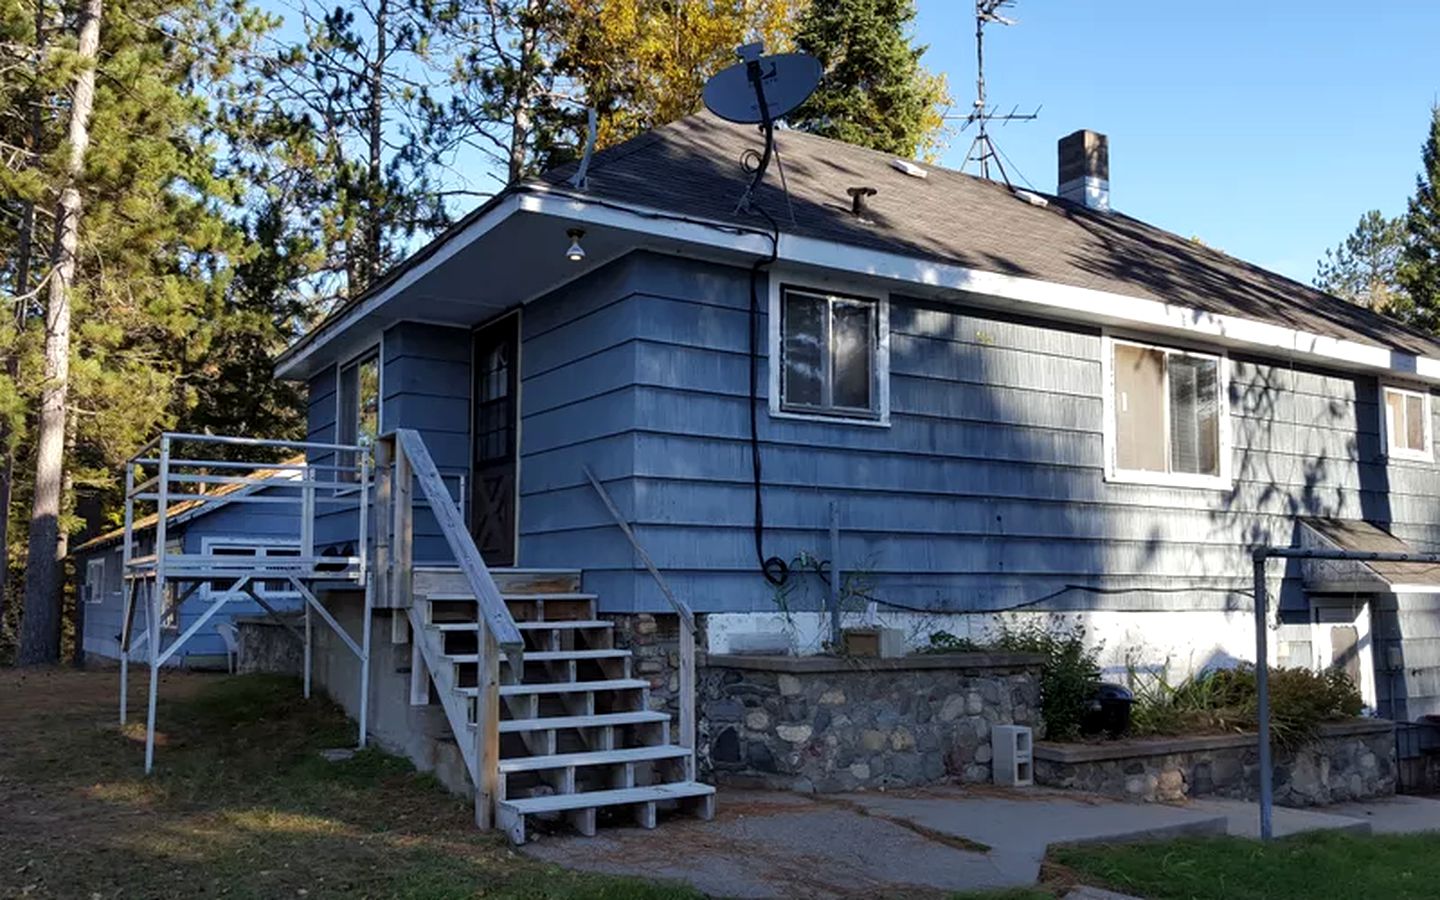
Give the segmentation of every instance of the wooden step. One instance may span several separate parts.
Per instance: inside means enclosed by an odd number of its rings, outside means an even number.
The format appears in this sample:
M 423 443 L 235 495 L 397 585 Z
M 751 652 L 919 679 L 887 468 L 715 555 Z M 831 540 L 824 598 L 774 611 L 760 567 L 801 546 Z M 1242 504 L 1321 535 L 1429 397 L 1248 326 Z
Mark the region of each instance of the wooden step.
M 506 773 L 576 767 L 614 765 L 638 762 L 685 758 L 690 755 L 690 750 L 674 745 L 663 745 L 634 748 L 567 753 L 545 756 L 518 757 L 499 760 L 499 772 Z
M 526 594 L 502 593 L 502 599 L 515 602 L 540 600 L 551 601 L 594 601 L 599 595 L 589 593 L 577 592 L 543 592 Z M 424 596 L 425 600 L 435 602 L 452 602 L 475 601 L 474 595 L 469 593 L 432 593 Z
M 499 805 L 521 815 L 526 815 L 610 806 L 676 800 L 714 795 L 715 787 L 691 781 L 612 790 L 550 795 L 501 801 Z
M 499 721 L 500 733 L 518 733 L 577 728 L 606 727 L 669 722 L 670 717 L 667 713 L 649 710 L 572 716 L 553 716 Z M 476 727 L 471 723 L 470 728 Z
M 613 627 L 613 622 L 605 620 L 558 620 L 556 621 L 522 621 L 516 623 L 517 628 L 523 631 L 528 630 L 548 630 L 571 629 L 575 630 L 608 628 Z
M 547 683 L 527 683 L 504 685 L 499 686 L 500 696 L 514 696 L 534 694 L 540 694 L 629 690 L 648 688 L 651 683 L 641 679 L 614 679 L 610 680 Z M 475 697 L 478 692 L 475 687 L 457 688 L 464 696 Z
M 581 586 L 581 571 L 572 569 L 541 569 L 493 568 L 489 572 L 500 590 L 507 593 L 522 594 L 538 591 L 579 591 Z M 458 592 L 468 590 L 468 581 L 457 566 L 415 565 L 414 570 L 414 586 L 417 596 L 439 591 Z
M 528 651 L 523 654 L 523 660 L 527 663 L 533 662 L 612 659 L 621 659 L 631 656 L 631 651 L 619 649 L 598 649 L 594 650 L 546 651 Z M 447 658 L 458 664 L 474 664 L 479 662 L 479 654 L 447 654 Z M 508 662 L 508 656 L 501 659 Z

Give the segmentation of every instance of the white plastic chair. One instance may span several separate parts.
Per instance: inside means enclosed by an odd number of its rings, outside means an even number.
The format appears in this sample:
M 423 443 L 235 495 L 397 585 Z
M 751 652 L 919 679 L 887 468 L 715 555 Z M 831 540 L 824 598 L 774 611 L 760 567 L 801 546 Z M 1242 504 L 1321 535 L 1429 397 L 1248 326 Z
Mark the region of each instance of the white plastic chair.
M 238 635 L 236 627 L 230 622 L 222 622 L 215 625 L 216 631 L 220 634 L 226 645 L 227 661 L 227 670 L 228 674 L 234 674 L 236 659 L 238 651 Z

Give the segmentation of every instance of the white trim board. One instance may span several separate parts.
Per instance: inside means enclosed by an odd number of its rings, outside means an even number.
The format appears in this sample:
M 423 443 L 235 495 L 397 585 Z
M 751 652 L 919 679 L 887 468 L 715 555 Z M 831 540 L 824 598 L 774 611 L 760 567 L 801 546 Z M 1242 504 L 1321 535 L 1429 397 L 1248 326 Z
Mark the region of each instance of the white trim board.
M 1191 337 L 1213 346 L 1249 350 L 1285 359 L 1306 360 L 1350 370 L 1379 372 L 1440 385 L 1440 359 L 1339 338 L 1329 337 L 1254 319 L 1204 311 L 1162 301 L 1005 274 L 813 238 L 781 233 L 776 246 L 776 262 L 902 284 L 915 295 L 944 298 L 958 292 L 1000 300 L 1007 311 L 1036 318 L 1126 328 L 1151 336 Z M 696 255 L 697 248 L 722 257 L 767 258 L 771 250 L 771 236 L 760 228 L 679 216 L 664 210 L 597 199 L 538 185 L 505 199 L 388 286 L 324 327 L 323 334 L 283 355 L 275 374 L 281 378 L 355 321 L 375 311 L 419 279 L 516 213 L 547 216 L 596 228 L 615 228 L 649 236 L 648 248 Z

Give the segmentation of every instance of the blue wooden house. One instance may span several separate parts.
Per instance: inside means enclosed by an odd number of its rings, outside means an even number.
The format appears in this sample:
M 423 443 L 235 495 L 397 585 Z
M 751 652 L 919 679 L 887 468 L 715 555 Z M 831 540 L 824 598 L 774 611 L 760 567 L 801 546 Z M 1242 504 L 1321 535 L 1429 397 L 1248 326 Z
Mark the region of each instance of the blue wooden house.
M 225 485 L 208 493 L 210 499 L 181 501 L 168 509 L 166 542 L 172 554 L 222 556 L 250 559 L 285 559 L 300 553 L 299 515 L 300 501 L 296 491 L 283 486 L 287 480 L 299 479 L 299 471 L 258 469 L 251 485 Z M 88 656 L 119 660 L 124 613 L 124 528 L 119 528 L 93 538 L 71 549 L 77 600 L 84 605 L 84 649 Z M 168 639 L 186 630 L 206 610 L 225 582 L 207 583 L 175 605 L 173 587 L 160 625 Z M 205 628 L 188 641 L 166 664 L 226 668 L 227 646 L 216 628 Z M 262 581 L 254 589 L 276 611 L 292 611 L 300 607 L 300 595 L 283 582 Z M 265 610 L 252 599 L 234 600 L 207 621 L 218 626 L 229 623 L 237 617 L 265 615 Z M 156 516 L 151 515 L 134 522 L 134 552 L 138 555 L 154 553 Z M 239 498 L 256 493 L 282 501 L 271 503 L 236 502 Z M 286 465 L 301 465 L 303 456 L 287 460 Z M 139 612 L 143 634 L 145 610 Z
M 309 383 L 309 441 L 345 443 L 406 427 L 420 432 L 441 472 L 464 483 L 469 529 L 489 566 L 579 570 L 604 614 L 669 613 L 664 597 L 585 479 L 587 467 L 604 484 L 647 553 L 703 621 L 703 648 L 717 654 L 781 640 L 797 653 L 816 650 L 825 632 L 824 587 L 807 558 L 848 573 L 852 599 L 920 643 L 937 630 L 978 637 L 1002 619 L 1070 614 L 1104 645 L 1107 667 L 1170 665 L 1173 674 L 1253 656 L 1248 548 L 1261 543 L 1436 548 L 1440 535 L 1433 393 L 1440 376 L 1440 342 L 1379 315 L 1111 209 L 1105 138 L 1082 131 L 1060 141 L 1057 193 L 1044 195 L 788 130 L 777 137 L 789 191 L 767 182 L 753 200 L 764 213 L 736 209 L 747 178 L 738 161 L 759 143 L 755 131 L 699 114 L 596 154 L 581 179 L 569 168 L 507 188 L 332 315 L 283 354 L 276 374 Z M 1275 567 L 1282 612 L 1277 663 L 1351 666 L 1370 704 L 1398 719 L 1440 710 L 1440 639 L 1430 604 L 1440 586 L 1427 570 L 1319 573 Z M 452 558 L 435 524 L 417 520 L 416 565 Z M 353 526 L 339 516 L 316 532 L 323 541 L 354 542 Z M 839 558 L 828 558 L 832 507 L 839 522 Z

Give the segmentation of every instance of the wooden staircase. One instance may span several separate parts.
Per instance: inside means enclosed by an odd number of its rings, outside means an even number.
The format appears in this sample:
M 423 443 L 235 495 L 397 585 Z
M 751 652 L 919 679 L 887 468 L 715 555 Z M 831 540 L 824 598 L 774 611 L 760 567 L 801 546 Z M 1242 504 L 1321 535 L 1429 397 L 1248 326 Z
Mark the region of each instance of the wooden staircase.
M 681 807 L 707 819 L 714 814 L 714 788 L 696 781 L 694 750 L 672 743 L 670 714 L 650 709 L 649 682 L 633 677 L 630 651 L 615 648 L 613 624 L 596 616 L 596 596 L 582 592 L 579 571 L 498 569 L 490 571 L 525 645 L 520 665 L 507 655 L 499 661 L 499 772 L 492 789 L 495 822 L 517 845 L 525 841 L 527 819 L 565 819 L 582 834 L 594 835 L 600 814 L 627 813 L 643 828 L 655 828 L 660 808 Z M 482 695 L 479 607 L 460 568 L 416 567 L 413 574 L 413 601 L 409 613 L 413 631 L 412 704 L 440 700 L 476 785 L 480 783 L 476 706 Z

